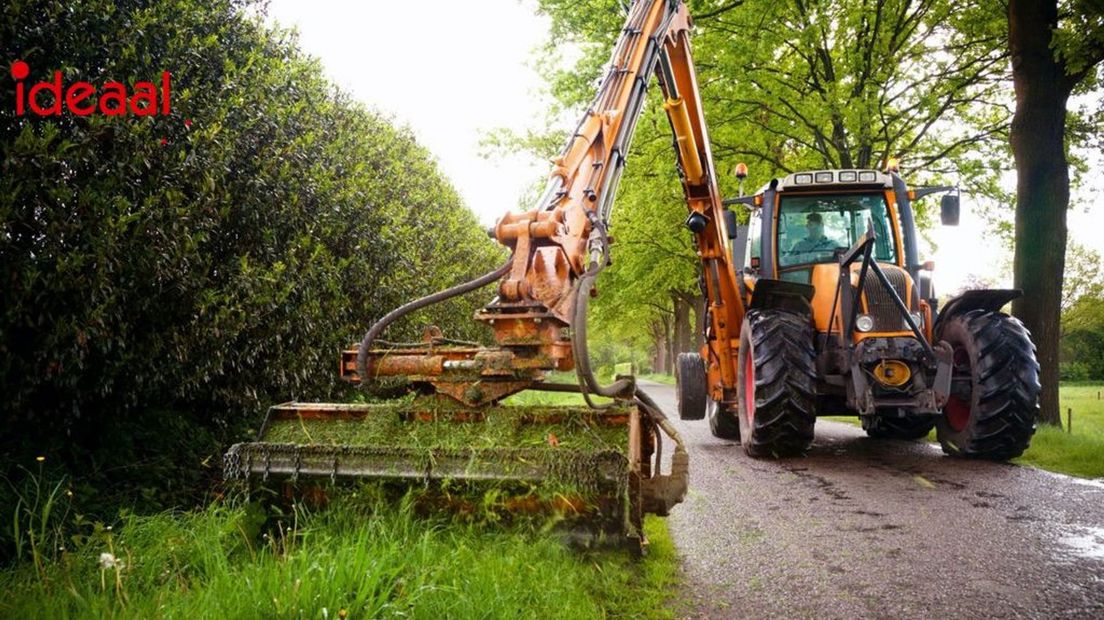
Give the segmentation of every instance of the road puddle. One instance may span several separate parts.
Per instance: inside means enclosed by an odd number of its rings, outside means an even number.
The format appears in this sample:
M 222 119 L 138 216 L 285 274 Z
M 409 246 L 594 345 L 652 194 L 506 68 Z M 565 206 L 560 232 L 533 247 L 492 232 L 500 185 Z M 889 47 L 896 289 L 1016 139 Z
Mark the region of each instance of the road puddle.
M 1067 548 L 1074 555 L 1084 558 L 1104 560 L 1104 528 L 1096 527 L 1075 527 L 1076 532 L 1067 534 L 1059 537 L 1058 541 Z

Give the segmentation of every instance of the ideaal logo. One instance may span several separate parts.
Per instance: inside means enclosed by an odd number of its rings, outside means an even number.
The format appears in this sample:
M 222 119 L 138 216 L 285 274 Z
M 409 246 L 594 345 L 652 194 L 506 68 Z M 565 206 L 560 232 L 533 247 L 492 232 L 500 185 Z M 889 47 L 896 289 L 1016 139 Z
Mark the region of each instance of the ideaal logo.
M 131 89 L 119 82 L 109 81 L 98 88 L 90 82 L 79 81 L 69 85 L 63 85 L 61 71 L 54 71 L 52 81 L 33 84 L 28 88 L 24 81 L 30 73 L 30 66 L 20 59 L 11 64 L 11 75 L 15 80 L 16 116 L 25 116 L 28 110 L 37 116 L 61 116 L 64 109 L 77 116 L 87 116 L 98 113 L 108 116 L 122 116 L 129 113 L 138 116 L 169 115 L 171 105 L 171 73 L 162 72 L 159 86 L 147 81 L 135 83 Z M 44 93 L 53 97 L 43 97 Z

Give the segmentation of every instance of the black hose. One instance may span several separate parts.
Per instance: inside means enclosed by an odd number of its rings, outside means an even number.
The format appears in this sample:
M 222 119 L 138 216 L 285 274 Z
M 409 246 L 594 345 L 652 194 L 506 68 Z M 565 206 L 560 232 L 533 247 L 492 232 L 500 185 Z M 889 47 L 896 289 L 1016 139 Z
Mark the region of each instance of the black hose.
M 581 391 L 588 406 L 597 409 L 605 408 L 611 405 L 598 405 L 590 399 L 591 394 L 611 398 L 623 397 L 636 389 L 633 380 L 619 380 L 608 386 L 600 385 L 591 369 L 587 339 L 587 317 L 589 296 L 598 275 L 609 262 L 609 243 L 604 224 L 591 212 L 589 216 L 594 230 L 598 233 L 602 254 L 600 259 L 592 262 L 585 273 L 580 277 L 576 284 L 576 295 L 572 323 L 574 330 L 572 341 L 572 350 Z
M 502 278 L 511 269 L 513 257 L 501 267 L 480 277 L 407 303 L 392 311 L 373 324 L 362 340 L 358 349 L 357 362 L 357 371 L 363 385 L 368 383 L 367 363 L 368 353 L 373 343 L 383 330 L 393 322 L 409 313 L 417 310 L 475 290 Z

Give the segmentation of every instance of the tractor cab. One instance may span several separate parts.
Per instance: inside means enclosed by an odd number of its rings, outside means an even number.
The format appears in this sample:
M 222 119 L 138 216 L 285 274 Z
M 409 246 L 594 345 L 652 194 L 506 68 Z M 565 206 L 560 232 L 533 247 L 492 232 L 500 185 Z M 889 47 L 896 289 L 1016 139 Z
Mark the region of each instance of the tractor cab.
M 954 191 L 950 186 L 910 191 L 897 173 L 868 170 L 823 170 L 798 172 L 764 186 L 756 195 L 740 201 L 748 206 L 749 222 L 744 247 L 734 247 L 735 263 L 743 268 L 742 278 L 748 304 L 760 278 L 813 286 L 812 313 L 818 333 L 838 332 L 843 324 L 845 302 L 837 296 L 842 268 L 840 258 L 861 243 L 869 241 L 870 257 L 893 284 L 892 288 L 927 339 L 931 339 L 932 316 L 938 304 L 931 278 L 932 263 L 920 264 L 911 200 L 936 192 Z M 907 336 L 912 332 L 886 293 L 866 280 L 852 340 L 857 341 L 876 336 Z M 861 261 L 852 261 L 847 267 L 851 287 L 858 287 L 862 268 Z M 957 220 L 957 194 L 944 203 L 944 210 Z

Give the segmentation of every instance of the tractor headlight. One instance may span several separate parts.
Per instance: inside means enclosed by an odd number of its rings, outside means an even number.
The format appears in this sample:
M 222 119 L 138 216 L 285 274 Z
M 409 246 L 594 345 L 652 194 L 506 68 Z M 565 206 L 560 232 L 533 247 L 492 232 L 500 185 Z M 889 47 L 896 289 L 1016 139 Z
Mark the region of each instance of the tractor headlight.
M 921 313 L 911 313 L 910 316 L 914 324 L 918 327 L 923 327 L 923 317 Z
M 869 315 L 865 314 L 861 314 L 856 317 L 855 326 L 858 331 L 863 332 L 869 332 L 873 330 L 874 326 L 874 319 Z

